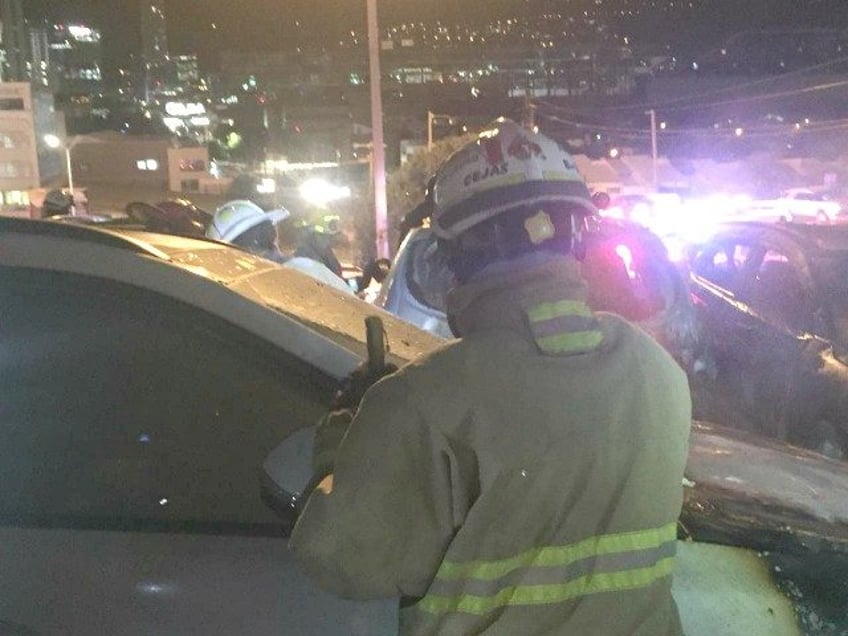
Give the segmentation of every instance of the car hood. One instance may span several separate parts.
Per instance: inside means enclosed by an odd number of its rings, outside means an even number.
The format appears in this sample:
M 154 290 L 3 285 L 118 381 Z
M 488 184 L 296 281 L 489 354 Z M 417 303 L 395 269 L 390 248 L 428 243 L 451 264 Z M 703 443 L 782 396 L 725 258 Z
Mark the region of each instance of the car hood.
M 810 451 L 710 423 L 694 422 L 684 485 L 684 505 L 681 520 L 686 532 L 695 539 L 768 550 L 796 552 L 825 550 L 848 554 L 848 465 Z

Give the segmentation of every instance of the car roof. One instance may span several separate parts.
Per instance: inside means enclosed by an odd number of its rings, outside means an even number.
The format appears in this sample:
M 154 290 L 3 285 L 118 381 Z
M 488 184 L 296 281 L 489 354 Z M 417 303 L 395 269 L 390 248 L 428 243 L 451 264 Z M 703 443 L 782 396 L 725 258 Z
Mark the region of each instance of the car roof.
M 717 225 L 711 237 L 737 233 L 752 234 L 769 234 L 791 240 L 798 244 L 806 253 L 824 255 L 832 253 L 848 252 L 848 224 L 828 225 L 793 223 L 775 223 L 751 221 L 726 222 Z
M 104 229 L 45 221 L 0 218 L 0 265 L 61 271 L 110 279 L 162 293 L 221 317 L 290 352 L 334 377 L 345 377 L 366 355 L 364 317 L 377 314 L 382 318 L 390 348 L 389 359 L 400 365 L 440 345 L 444 342 L 349 294 L 337 291 L 300 272 L 216 241 L 130 230 Z

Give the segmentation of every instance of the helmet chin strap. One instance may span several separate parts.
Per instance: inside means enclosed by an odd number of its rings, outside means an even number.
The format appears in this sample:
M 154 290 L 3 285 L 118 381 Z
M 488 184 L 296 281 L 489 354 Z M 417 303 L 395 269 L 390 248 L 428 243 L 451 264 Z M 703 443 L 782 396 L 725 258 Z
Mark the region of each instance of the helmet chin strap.
M 583 237 L 585 226 L 585 221 L 584 217 L 575 214 L 571 214 L 571 247 L 570 251 L 574 258 L 579 261 L 583 261 L 586 255 L 586 246 Z

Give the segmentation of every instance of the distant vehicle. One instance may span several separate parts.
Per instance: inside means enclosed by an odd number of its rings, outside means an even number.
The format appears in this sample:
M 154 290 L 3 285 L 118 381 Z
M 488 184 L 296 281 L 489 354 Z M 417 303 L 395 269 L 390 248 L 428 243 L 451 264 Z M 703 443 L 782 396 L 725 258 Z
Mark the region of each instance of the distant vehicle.
M 30 217 L 39 218 L 62 214 L 88 214 L 91 209 L 87 189 L 76 187 L 72 196 L 69 189 L 65 188 L 54 189 L 36 188 L 28 191 L 30 203 Z
M 589 287 L 588 301 L 592 309 L 615 312 L 643 326 L 680 361 L 685 368 L 691 370 L 704 363 L 694 314 L 683 277 L 668 257 L 666 248 L 656 235 L 637 224 L 613 218 L 605 218 L 600 221 L 597 231 L 587 234 L 583 272 Z M 453 278 L 437 247 L 434 234 L 427 228 L 416 228 L 409 233 L 402 245 L 376 299 L 375 304 L 423 329 L 446 338 L 452 337 L 445 313 L 445 298 L 453 283 Z
M 441 341 L 349 295 L 339 293 L 303 275 L 218 242 L 129 230 L 103 230 L 66 224 L 0 218 L 0 387 L 0 633 L 12 635 L 103 634 L 129 636 L 145 633 L 230 635 L 387 636 L 397 633 L 397 600 L 358 602 L 340 600 L 319 590 L 295 565 L 285 543 L 292 524 L 290 497 L 274 489 L 281 474 L 291 474 L 301 486 L 310 478 L 311 451 L 306 442 L 281 464 L 276 451 L 292 439 L 311 440 L 308 428 L 326 410 L 339 381 L 359 363 L 366 348 L 363 320 L 377 312 L 383 317 L 392 363 L 401 364 L 440 345 Z M 728 435 L 713 426 L 694 426 L 679 535 L 674 591 L 687 636 L 744 635 L 840 634 L 848 604 L 848 466 L 799 449 Z
M 778 207 L 784 211 L 790 221 L 800 222 L 811 221 L 821 224 L 829 224 L 835 222 L 842 213 L 842 207 L 840 203 L 830 198 L 826 194 L 807 189 L 798 188 L 787 190 L 778 201 Z
M 608 203 L 601 211 L 602 216 L 632 221 L 652 230 L 657 223 L 663 224 L 667 217 L 680 213 L 682 202 L 681 197 L 674 193 L 630 193 L 613 195 Z
M 845 215 L 841 204 L 836 200 L 829 198 L 826 194 L 803 188 L 798 188 L 785 191 L 780 198 L 774 199 L 755 200 L 734 214 L 734 220 L 740 220 L 753 221 L 757 220 L 770 221 L 804 223 L 814 223 L 825 225 L 840 221 Z
M 173 199 L 153 205 L 140 201 L 134 201 L 127 204 L 123 214 L 104 215 L 100 214 L 64 213 L 51 216 L 45 220 L 75 225 L 88 225 L 106 229 L 120 229 L 152 232 L 184 236 L 203 237 L 211 215 L 188 201 L 180 199 Z
M 213 214 L 210 212 L 201 208 L 188 199 L 182 198 L 175 198 L 161 201 L 156 204 L 157 208 L 165 212 L 166 215 L 184 224 L 188 221 L 192 227 L 190 234 L 193 236 L 201 236 L 209 224 L 212 220 Z
M 729 223 L 720 227 L 711 237 L 693 250 L 690 285 L 705 343 L 710 348 L 716 367 L 715 387 L 738 404 L 759 432 L 837 457 L 848 457 L 848 225 L 827 226 L 795 224 Z
M 126 213 L 130 220 L 141 225 L 149 231 L 186 236 L 203 237 L 212 217 L 210 213 L 198 207 L 189 201 L 181 199 L 161 201 L 158 205 L 153 205 L 139 201 L 130 202 L 125 207 Z

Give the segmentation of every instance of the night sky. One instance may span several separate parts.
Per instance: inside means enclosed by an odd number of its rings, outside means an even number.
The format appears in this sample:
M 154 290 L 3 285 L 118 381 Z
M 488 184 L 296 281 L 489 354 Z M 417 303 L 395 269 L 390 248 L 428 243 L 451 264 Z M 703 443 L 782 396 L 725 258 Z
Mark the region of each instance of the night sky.
M 333 42 L 340 31 L 365 28 L 365 0 L 166 0 L 170 46 L 173 53 L 192 51 L 199 54 L 202 67 L 210 69 L 217 65 L 217 50 L 286 49 L 298 38 L 313 42 L 323 37 Z M 782 26 L 848 28 L 848 0 L 692 0 L 697 8 L 685 16 L 651 15 L 626 25 L 636 37 L 663 38 L 697 49 L 713 48 L 718 41 L 739 30 L 773 28 Z M 580 11 L 584 4 L 595 4 L 594 0 L 402 0 L 378 0 L 381 25 L 411 20 L 431 21 L 437 18 L 468 23 L 482 23 L 494 17 L 538 13 L 554 10 L 566 13 Z M 26 11 L 32 18 L 45 17 L 89 20 L 103 28 L 105 53 L 112 66 L 121 63 L 139 47 L 139 0 L 25 0 Z M 636 4 L 640 0 L 601 0 L 608 11 L 619 6 Z M 301 20 L 301 28 L 295 28 L 295 20 Z M 669 0 L 656 0 L 656 5 Z

